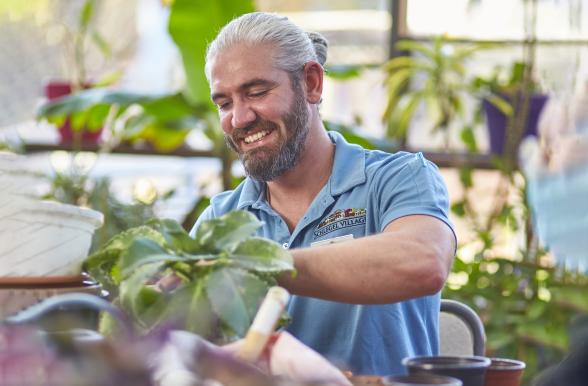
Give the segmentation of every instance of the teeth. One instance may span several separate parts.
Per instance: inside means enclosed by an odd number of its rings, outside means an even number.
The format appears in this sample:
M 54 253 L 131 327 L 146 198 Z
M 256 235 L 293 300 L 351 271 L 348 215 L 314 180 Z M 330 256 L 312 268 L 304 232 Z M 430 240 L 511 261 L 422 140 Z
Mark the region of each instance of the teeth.
M 244 142 L 248 144 L 258 140 L 269 134 L 269 132 L 264 130 L 262 131 L 257 133 L 246 137 L 244 138 Z

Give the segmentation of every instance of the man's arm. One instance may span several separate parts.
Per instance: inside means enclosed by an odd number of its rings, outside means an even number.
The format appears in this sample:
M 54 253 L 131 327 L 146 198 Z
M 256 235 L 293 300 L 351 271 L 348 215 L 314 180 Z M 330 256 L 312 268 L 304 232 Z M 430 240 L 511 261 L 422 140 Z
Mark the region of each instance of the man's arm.
M 297 272 L 296 278 L 286 273 L 279 279 L 280 284 L 295 294 L 348 303 L 367 304 L 390 303 L 417 297 L 434 294 L 442 289 L 451 267 L 455 249 L 455 238 L 449 226 L 435 217 L 423 215 L 412 215 L 397 219 L 388 224 L 381 234 L 324 246 L 291 250 Z

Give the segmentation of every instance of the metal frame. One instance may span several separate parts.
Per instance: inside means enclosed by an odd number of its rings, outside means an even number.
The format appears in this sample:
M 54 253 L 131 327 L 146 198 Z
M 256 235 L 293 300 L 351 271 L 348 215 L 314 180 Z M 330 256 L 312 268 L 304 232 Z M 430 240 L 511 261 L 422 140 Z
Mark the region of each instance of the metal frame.
M 446 299 L 441 299 L 441 303 L 440 312 L 454 315 L 463 321 L 469 328 L 472 334 L 473 340 L 473 353 L 477 356 L 485 356 L 485 345 L 486 339 L 484 326 L 478 314 L 471 308 L 465 304 L 454 300 Z

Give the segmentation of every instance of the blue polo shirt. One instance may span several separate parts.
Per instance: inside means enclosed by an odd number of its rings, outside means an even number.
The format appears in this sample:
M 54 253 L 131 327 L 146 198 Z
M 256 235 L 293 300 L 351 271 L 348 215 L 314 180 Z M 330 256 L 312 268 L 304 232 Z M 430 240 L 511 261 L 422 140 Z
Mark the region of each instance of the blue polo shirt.
M 286 248 L 300 248 L 336 238 L 359 238 L 381 232 L 391 221 L 407 215 L 427 215 L 435 217 L 452 227 L 448 219 L 448 196 L 446 188 L 436 166 L 421 155 L 404 152 L 391 154 L 380 151 L 371 151 L 349 143 L 337 132 L 328 132 L 336 147 L 332 174 L 291 234 L 283 219 L 266 203 L 265 184 L 247 177 L 235 190 L 221 193 L 212 198 L 211 203 L 195 224 L 192 235 L 202 220 L 218 217 L 229 211 L 238 209 L 253 212 L 264 224 L 257 234 L 282 244 Z M 336 364 L 359 374 L 389 375 L 406 373 L 400 361 L 407 356 L 438 354 L 438 322 L 440 295 L 436 294 L 397 303 L 378 305 L 347 304 L 294 295 L 287 307 L 293 322 L 286 328 L 289 332 Z M 407 255 L 406 260 L 415 258 Z

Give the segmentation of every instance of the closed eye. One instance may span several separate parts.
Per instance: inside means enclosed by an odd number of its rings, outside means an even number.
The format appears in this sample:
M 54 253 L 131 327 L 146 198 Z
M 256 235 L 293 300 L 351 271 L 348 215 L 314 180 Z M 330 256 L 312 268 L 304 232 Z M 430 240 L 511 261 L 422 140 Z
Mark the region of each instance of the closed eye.
M 223 110 L 225 110 L 230 107 L 231 102 L 221 102 L 223 103 L 218 103 L 216 104 L 218 109 L 222 111 Z
M 257 97 L 261 97 L 265 95 L 270 91 L 266 89 L 266 90 L 257 91 L 253 92 L 251 92 L 247 95 L 250 97 L 256 98 Z

